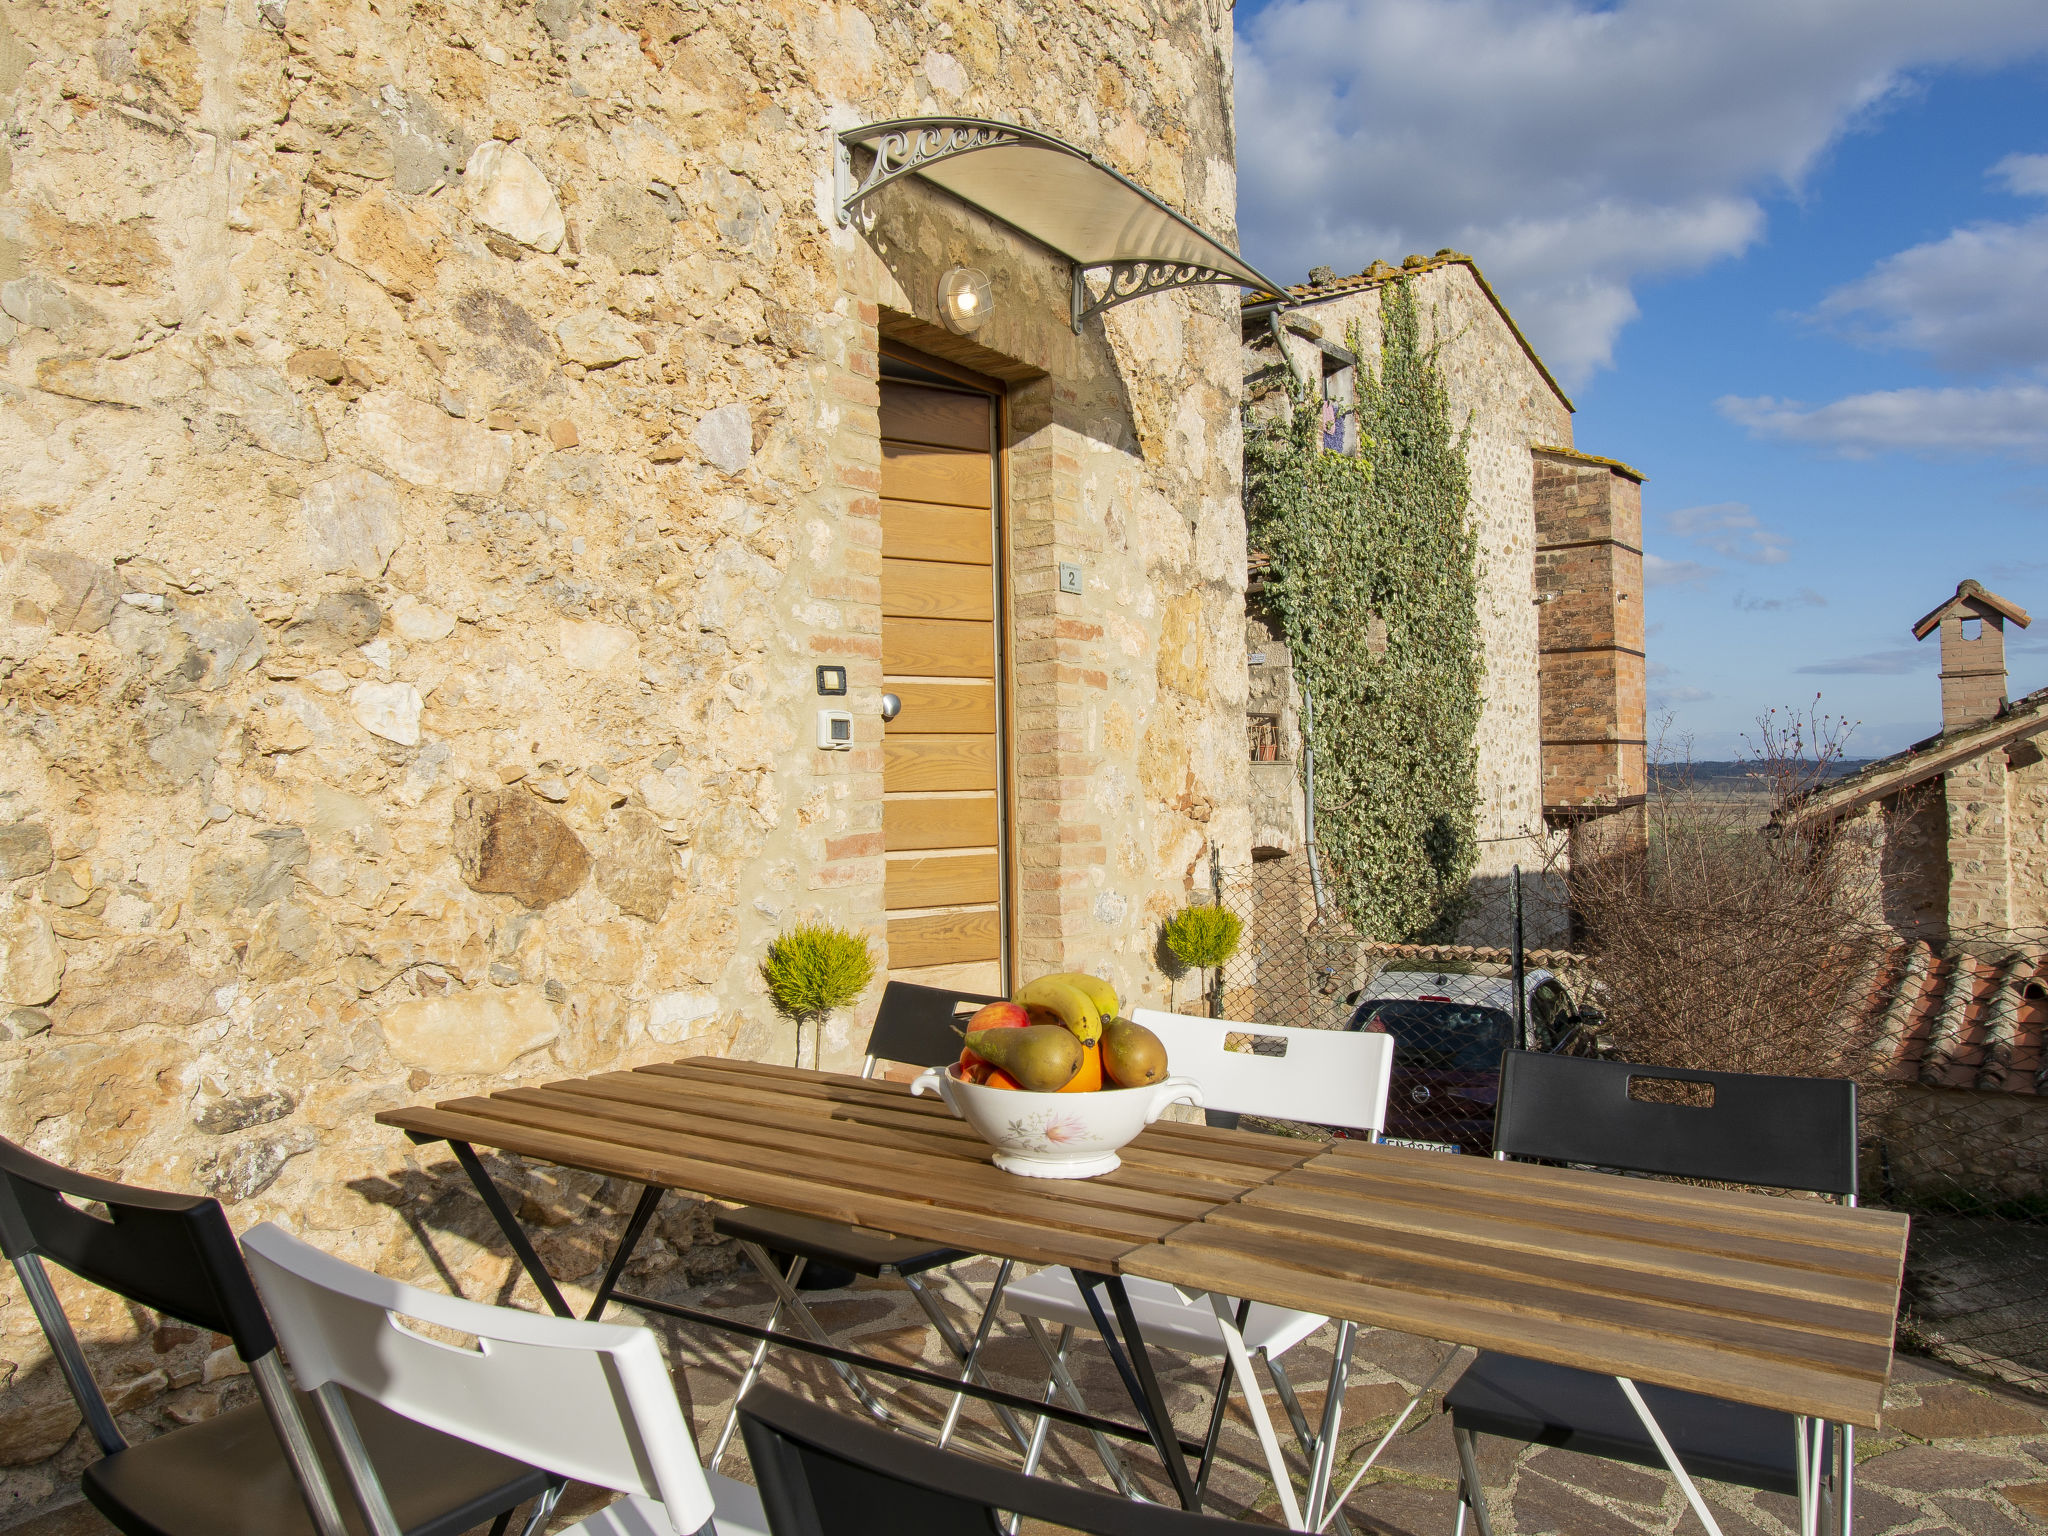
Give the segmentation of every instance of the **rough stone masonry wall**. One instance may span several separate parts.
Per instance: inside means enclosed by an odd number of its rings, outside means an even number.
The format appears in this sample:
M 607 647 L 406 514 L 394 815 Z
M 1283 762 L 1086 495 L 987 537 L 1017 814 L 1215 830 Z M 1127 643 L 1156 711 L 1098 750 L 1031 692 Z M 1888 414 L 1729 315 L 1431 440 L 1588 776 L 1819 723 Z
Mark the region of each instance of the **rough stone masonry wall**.
M 373 1126 L 380 1107 L 705 1051 L 789 1058 L 790 1031 L 765 1008 L 754 970 L 767 938 L 805 911 L 880 932 L 876 379 L 879 330 L 929 312 L 939 267 L 986 253 L 1003 313 L 980 342 L 1017 360 L 1014 612 L 1022 818 L 1036 828 L 1023 960 L 1106 962 L 1131 992 L 1163 996 L 1143 922 L 1173 901 L 1210 836 L 1244 858 L 1242 518 L 1236 495 L 1236 320 L 1223 293 L 1148 298 L 1078 341 L 1066 332 L 1064 270 L 928 195 L 904 240 L 866 242 L 831 225 L 826 127 L 927 110 L 1013 116 L 1085 144 L 1228 236 L 1232 205 L 1228 11 L 1218 6 L 697 6 L 649 0 L 544 0 L 531 7 L 434 0 L 122 0 L 110 6 L 0 6 L 0 786 L 1 1131 L 58 1160 L 154 1186 L 217 1192 L 238 1226 L 278 1216 L 354 1262 L 495 1297 L 508 1270 L 445 1161 Z M 0 1520 L 62 1493 L 88 1451 L 25 1307 L 8 1287 L 0 1315 Z M 239 1391 L 231 1355 L 102 1299 L 81 1315 L 98 1362 L 135 1430 L 212 1414 Z M 526 1170 L 517 1195 L 558 1275 L 589 1275 L 622 1193 L 598 1180 Z M 807 744 L 816 660 L 854 663 L 861 747 L 822 755 Z M 645 1266 L 681 1279 L 719 1266 L 693 1208 L 672 1203 Z M 1085 600 L 1053 596 L 1053 563 L 1079 555 L 1091 571 Z M 826 1063 L 849 1059 L 858 1014 L 826 1035 Z
M 2013 743 L 2008 749 L 2008 845 L 2011 864 L 2010 899 L 2013 928 L 2023 933 L 2048 934 L 2048 756 L 2044 756 L 2040 736 Z
M 1535 527 L 1531 446 L 1572 446 L 1571 408 L 1543 378 L 1463 260 L 1427 263 L 1412 273 L 1425 347 L 1435 343 L 1450 395 L 1454 429 L 1470 422 L 1471 503 L 1479 534 L 1480 614 L 1485 657 L 1484 707 L 1478 731 L 1480 861 L 1474 875 L 1483 892 L 1518 863 L 1526 869 L 1543 869 L 1555 849 L 1542 817 L 1540 698 L 1534 577 Z M 1375 286 L 1312 304 L 1302 312 L 1322 326 L 1326 337 L 1341 343 L 1356 323 L 1368 359 L 1379 352 L 1381 290 Z M 1315 354 L 1305 343 L 1293 342 L 1298 362 L 1313 370 Z

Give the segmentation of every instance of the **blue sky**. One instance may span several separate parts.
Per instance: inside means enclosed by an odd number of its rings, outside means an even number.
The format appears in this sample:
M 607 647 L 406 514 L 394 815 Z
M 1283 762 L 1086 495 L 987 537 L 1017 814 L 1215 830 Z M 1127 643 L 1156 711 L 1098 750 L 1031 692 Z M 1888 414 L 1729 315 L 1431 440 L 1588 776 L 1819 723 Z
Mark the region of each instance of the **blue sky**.
M 1736 756 L 1761 711 L 1811 703 L 1858 722 L 1852 753 L 1893 751 L 1938 727 L 1935 643 L 1914 644 L 1908 626 L 1971 576 L 2041 617 L 2010 645 L 2013 694 L 2048 685 L 2048 3 L 1948 0 L 1938 7 L 1881 0 L 1667 0 L 1590 6 L 1547 0 L 1239 0 L 1240 237 L 1250 259 L 1284 277 L 1325 261 L 1343 272 L 1447 245 L 1473 253 L 1575 399 L 1577 445 L 1643 468 L 1653 717 L 1670 716 L 1668 744 L 1703 757 Z

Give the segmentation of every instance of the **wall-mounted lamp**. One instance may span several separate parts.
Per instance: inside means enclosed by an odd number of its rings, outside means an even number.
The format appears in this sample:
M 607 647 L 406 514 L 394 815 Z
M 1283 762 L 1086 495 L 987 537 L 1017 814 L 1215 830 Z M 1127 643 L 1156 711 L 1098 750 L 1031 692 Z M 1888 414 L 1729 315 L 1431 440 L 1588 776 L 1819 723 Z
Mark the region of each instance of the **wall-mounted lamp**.
M 993 304 L 992 286 L 985 272 L 969 267 L 953 267 L 943 275 L 939 283 L 938 305 L 941 321 L 955 334 L 969 335 L 980 329 L 989 317 Z

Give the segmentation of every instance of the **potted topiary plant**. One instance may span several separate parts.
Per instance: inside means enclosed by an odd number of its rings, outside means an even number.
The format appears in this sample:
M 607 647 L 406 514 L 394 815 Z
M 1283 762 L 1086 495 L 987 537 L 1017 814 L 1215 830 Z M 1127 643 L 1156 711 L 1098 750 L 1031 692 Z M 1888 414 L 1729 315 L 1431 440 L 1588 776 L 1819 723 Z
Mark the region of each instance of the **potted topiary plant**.
M 795 1065 L 801 1066 L 802 1026 L 807 1021 L 813 1025 L 812 1067 L 819 1065 L 821 1024 L 834 1012 L 859 1000 L 874 977 L 877 964 L 864 936 L 821 921 L 803 921 L 782 932 L 769 946 L 760 970 L 776 1008 L 796 1024 Z
M 1186 967 L 1207 969 L 1210 973 L 1209 1000 L 1211 1018 L 1222 1018 L 1222 966 L 1236 953 L 1243 928 L 1240 918 L 1219 906 L 1191 904 L 1173 915 L 1164 925 L 1163 938 L 1168 950 Z

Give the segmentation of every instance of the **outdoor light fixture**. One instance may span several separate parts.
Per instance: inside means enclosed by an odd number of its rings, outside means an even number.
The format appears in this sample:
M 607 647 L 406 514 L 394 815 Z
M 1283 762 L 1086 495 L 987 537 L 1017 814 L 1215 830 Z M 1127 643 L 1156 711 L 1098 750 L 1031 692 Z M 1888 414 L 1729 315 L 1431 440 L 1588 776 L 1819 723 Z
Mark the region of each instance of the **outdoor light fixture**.
M 985 323 L 992 309 L 992 287 L 988 276 L 977 268 L 953 267 L 944 274 L 939 284 L 939 312 L 943 323 L 956 334 L 971 335 Z

